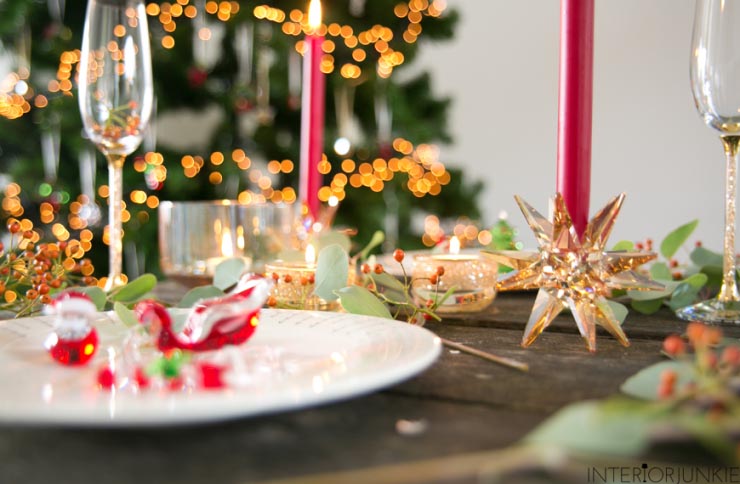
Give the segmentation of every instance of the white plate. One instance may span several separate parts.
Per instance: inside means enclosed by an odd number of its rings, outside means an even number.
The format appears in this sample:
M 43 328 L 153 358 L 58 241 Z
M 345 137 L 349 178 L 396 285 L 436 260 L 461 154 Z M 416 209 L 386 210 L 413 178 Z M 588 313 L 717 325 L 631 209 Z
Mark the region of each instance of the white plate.
M 112 392 L 96 388 L 96 373 L 105 361 L 108 346 L 119 347 L 126 330 L 112 313 L 102 313 L 95 324 L 100 338 L 100 346 L 92 362 L 83 368 L 69 368 L 54 362 L 41 345 L 51 327 L 51 318 L 43 316 L 0 322 L 0 422 L 86 426 L 134 426 L 169 425 L 223 420 L 302 408 L 365 394 L 402 381 L 424 370 L 435 361 L 440 351 L 440 340 L 428 330 L 404 323 L 379 318 L 338 313 L 265 309 L 254 338 L 235 350 L 245 364 L 237 385 L 217 390 L 197 390 L 188 394 L 168 391 L 145 390 L 138 394 L 128 391 Z

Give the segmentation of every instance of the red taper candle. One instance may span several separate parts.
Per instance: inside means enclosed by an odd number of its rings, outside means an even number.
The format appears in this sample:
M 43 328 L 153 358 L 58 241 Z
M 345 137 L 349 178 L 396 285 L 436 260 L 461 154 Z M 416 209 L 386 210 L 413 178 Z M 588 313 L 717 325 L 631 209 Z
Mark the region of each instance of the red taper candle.
M 321 23 L 321 6 L 319 0 L 311 0 L 308 13 L 308 21 L 311 32 L 305 36 L 305 51 L 303 60 L 302 100 L 299 199 L 307 209 L 309 215 L 314 221 L 318 219 L 319 207 L 319 190 L 322 182 L 318 167 L 323 155 L 325 99 L 325 77 L 321 70 L 321 62 L 323 53 L 322 46 L 325 37 L 318 34 Z
M 593 76 L 594 0 L 561 0 L 558 125 L 557 172 L 557 191 L 562 194 L 578 235 L 582 235 L 587 224 L 589 214 L 591 157 L 592 119 Z

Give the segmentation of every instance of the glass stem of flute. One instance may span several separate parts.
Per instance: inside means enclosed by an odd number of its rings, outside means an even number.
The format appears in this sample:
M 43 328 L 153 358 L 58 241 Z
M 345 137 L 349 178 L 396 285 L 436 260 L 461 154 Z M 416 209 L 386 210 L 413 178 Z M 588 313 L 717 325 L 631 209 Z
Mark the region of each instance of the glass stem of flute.
M 123 167 L 125 159 L 125 155 L 120 155 L 110 154 L 106 156 L 108 164 L 109 180 L 109 196 L 108 198 L 109 206 L 109 275 L 104 290 L 109 291 L 124 284 L 122 277 L 122 211 L 123 207 L 122 200 L 123 183 L 122 178 Z
M 726 157 L 726 175 L 724 253 L 723 262 L 723 281 L 718 300 L 725 302 L 740 301 L 736 280 L 735 232 L 736 190 L 738 148 L 740 144 L 740 135 L 726 135 L 721 137 Z

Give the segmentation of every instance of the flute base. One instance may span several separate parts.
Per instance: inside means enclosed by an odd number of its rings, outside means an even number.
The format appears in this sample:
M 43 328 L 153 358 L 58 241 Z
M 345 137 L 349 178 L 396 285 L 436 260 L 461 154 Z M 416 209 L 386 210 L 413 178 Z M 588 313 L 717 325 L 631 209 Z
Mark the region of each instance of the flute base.
M 716 298 L 710 300 L 702 301 L 696 304 L 682 308 L 676 311 L 676 315 L 680 318 L 687 321 L 696 321 L 713 324 L 740 324 L 740 301 L 722 301 Z

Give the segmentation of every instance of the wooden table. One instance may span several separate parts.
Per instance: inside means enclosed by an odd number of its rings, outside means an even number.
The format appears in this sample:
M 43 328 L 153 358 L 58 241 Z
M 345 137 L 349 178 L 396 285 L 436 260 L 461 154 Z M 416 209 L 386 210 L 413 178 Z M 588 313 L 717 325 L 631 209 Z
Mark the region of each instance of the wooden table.
M 533 302 L 533 293 L 500 295 L 491 309 L 482 314 L 430 324 L 428 328 L 445 338 L 530 363 L 530 372 L 521 373 L 469 355 L 445 349 L 439 361 L 423 374 L 384 391 L 340 403 L 294 412 L 209 425 L 153 430 L 115 430 L 0 427 L 0 483 L 223 483 L 240 483 L 260 481 L 343 483 L 372 482 L 473 482 L 507 466 L 517 467 L 517 455 L 508 449 L 546 418 L 568 403 L 613 395 L 624 380 L 639 369 L 659 360 L 662 339 L 669 334 L 682 332 L 686 325 L 665 309 L 654 317 L 631 313 L 624 326 L 632 344 L 626 349 L 605 333 L 599 333 L 597 355 L 588 354 L 570 315 L 560 316 L 529 350 L 518 346 Z M 505 482 L 534 482 L 532 473 L 510 475 Z M 740 336 L 739 328 L 727 328 L 727 335 Z M 573 476 L 562 475 L 562 482 L 573 482 Z M 398 431 L 405 425 L 419 432 Z M 585 480 L 585 467 L 578 475 Z

